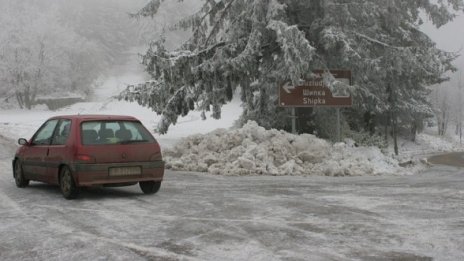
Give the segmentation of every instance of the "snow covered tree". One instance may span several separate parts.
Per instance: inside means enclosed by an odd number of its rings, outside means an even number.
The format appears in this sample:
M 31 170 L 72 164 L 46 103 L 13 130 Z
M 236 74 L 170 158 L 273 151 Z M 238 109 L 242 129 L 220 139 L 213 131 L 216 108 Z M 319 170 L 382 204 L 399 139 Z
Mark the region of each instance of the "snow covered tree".
M 4 13 L 0 17 L 0 91 L 4 97 L 15 97 L 20 108 L 31 109 L 39 95 L 49 96 L 51 93 L 64 95 L 68 93 L 77 94 L 86 94 L 92 83 L 98 76 L 102 69 L 97 49 L 90 41 L 77 34 L 71 29 L 63 25 L 59 18 L 58 10 L 56 4 L 47 5 L 41 1 L 18 1 L 0 0 L 0 5 Z
M 355 104 L 354 110 L 360 112 L 370 112 L 388 119 L 394 126 L 422 114 L 427 115 L 432 111 L 426 100 L 427 91 L 426 86 L 444 81 L 443 73 L 454 69 L 451 63 L 455 55 L 438 49 L 428 36 L 421 32 L 422 14 L 427 15 L 436 26 L 441 26 L 452 20 L 456 12 L 463 10 L 463 0 L 418 1 L 386 0 L 205 0 L 200 10 L 191 16 L 180 20 L 173 28 L 190 29 L 193 34 L 179 49 L 173 50 L 166 46 L 164 37 L 152 43 L 143 58 L 143 63 L 154 80 L 137 86 L 129 86 L 122 97 L 153 109 L 157 113 L 163 115 L 158 130 L 165 134 L 170 124 L 175 124 L 179 115 L 184 115 L 194 109 L 205 111 L 212 110 L 212 117 L 220 118 L 222 105 L 230 101 L 235 90 L 241 87 L 241 95 L 244 106 L 243 118 L 256 120 L 263 127 L 284 127 L 286 110 L 277 107 L 279 83 L 290 80 L 296 83 L 300 78 L 310 77 L 312 70 L 343 68 L 352 69 L 354 84 L 351 89 Z M 153 17 L 157 15 L 164 0 L 151 0 L 137 15 Z
M 31 108 L 34 104 L 37 97 L 54 95 L 58 96 L 77 95 L 86 97 L 91 93 L 97 79 L 115 65 L 125 63 L 129 54 L 128 49 L 141 44 L 138 23 L 129 17 L 128 13 L 136 11 L 145 5 L 146 0 L 102 0 L 96 1 L 90 0 L 68 1 L 44 0 L 25 0 L 21 1 L 11 0 L 0 0 L 0 8 L 2 12 L 0 19 L 0 95 L 3 101 L 13 101 L 15 97 L 20 108 Z

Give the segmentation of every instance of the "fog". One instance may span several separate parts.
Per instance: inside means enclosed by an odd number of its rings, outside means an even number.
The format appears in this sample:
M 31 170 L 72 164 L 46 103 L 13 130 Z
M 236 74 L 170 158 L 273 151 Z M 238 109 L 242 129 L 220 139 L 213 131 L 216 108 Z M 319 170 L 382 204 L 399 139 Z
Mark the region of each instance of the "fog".
M 464 14 L 459 14 L 455 19 L 455 20 L 439 28 L 437 28 L 432 24 L 428 21 L 422 26 L 423 31 L 429 35 L 436 43 L 438 47 L 444 50 L 452 52 L 456 52 L 460 55 L 454 63 L 459 70 L 452 76 L 452 81 L 448 84 L 457 84 L 457 80 L 461 71 L 464 69 L 464 56 L 463 58 L 464 50 Z

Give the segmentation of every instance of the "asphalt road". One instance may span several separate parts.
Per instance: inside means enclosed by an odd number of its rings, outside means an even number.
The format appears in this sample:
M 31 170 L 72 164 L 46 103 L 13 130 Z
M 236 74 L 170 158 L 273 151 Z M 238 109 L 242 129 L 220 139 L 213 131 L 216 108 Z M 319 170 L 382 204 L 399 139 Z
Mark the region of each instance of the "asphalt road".
M 12 147 L 0 141 L 0 223 L 0 260 L 464 260 L 464 170 L 457 168 L 436 166 L 421 174 L 409 176 L 386 176 L 343 178 L 315 177 L 227 177 L 196 173 L 167 171 L 161 190 L 156 195 L 148 196 L 141 194 L 139 186 L 85 190 L 78 200 L 68 201 L 62 197 L 57 187 L 35 182 L 25 189 L 16 188 L 12 177 L 9 157 Z
M 449 153 L 441 155 L 437 155 L 429 158 L 428 161 L 433 164 L 438 165 L 442 165 L 460 167 L 464 167 L 464 153 L 462 152 L 457 152 L 455 153 Z

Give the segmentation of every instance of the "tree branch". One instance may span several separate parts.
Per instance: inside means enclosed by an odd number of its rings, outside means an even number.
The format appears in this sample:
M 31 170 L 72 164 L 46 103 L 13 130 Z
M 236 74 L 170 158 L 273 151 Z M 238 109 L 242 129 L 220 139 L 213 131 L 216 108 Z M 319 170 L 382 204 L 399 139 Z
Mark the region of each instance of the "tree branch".
M 204 44 L 205 49 L 206 47 L 213 34 L 219 25 L 220 21 L 222 21 L 227 13 L 227 11 L 232 5 L 235 1 L 236 0 L 231 0 L 227 6 L 226 6 L 222 12 L 221 17 L 217 20 L 209 34 Z
M 351 31 L 350 32 L 352 33 L 359 37 L 360 37 L 373 43 L 380 45 L 384 47 L 396 49 L 398 49 L 398 50 L 406 48 L 407 47 L 403 47 L 393 46 L 384 42 L 380 41 L 363 34 L 357 32 Z

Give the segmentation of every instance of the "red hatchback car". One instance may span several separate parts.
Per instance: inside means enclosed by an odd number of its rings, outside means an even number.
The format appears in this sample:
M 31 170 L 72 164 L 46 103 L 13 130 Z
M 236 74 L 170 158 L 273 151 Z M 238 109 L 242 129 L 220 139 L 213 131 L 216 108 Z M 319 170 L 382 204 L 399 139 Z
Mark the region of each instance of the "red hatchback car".
M 125 186 L 139 184 L 142 191 L 146 194 L 156 193 L 160 188 L 164 173 L 164 165 L 159 144 L 137 118 L 126 116 L 92 115 L 75 115 L 73 116 L 59 116 L 51 118 L 44 123 L 29 141 L 22 138 L 17 141 L 22 146 L 17 150 L 13 163 L 13 172 L 16 185 L 21 188 L 28 186 L 30 180 L 39 181 L 59 185 L 63 196 L 67 199 L 72 199 L 78 197 L 80 187 L 101 186 Z

